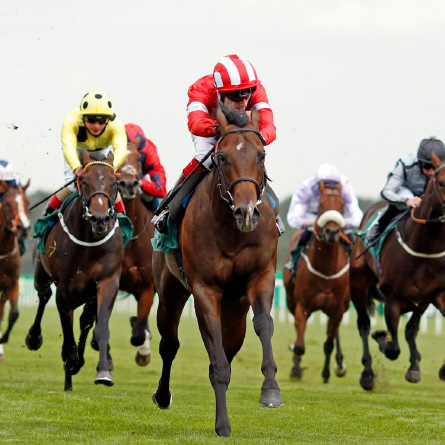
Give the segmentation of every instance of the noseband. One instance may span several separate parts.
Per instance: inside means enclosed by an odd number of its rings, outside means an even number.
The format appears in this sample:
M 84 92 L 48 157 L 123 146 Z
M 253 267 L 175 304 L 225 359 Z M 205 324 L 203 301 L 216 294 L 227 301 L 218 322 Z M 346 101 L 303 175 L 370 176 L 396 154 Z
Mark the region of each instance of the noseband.
M 215 153 L 213 153 L 211 157 L 213 163 L 217 169 L 218 175 L 218 186 L 221 198 L 228 203 L 232 211 L 235 209 L 233 197 L 231 191 L 236 184 L 242 182 L 250 182 L 254 183 L 257 189 L 257 199 L 256 206 L 262 202 L 261 197 L 264 192 L 268 178 L 266 173 L 263 169 L 261 184 L 253 178 L 249 177 L 241 177 L 234 180 L 229 185 L 225 179 L 221 165 L 221 154 L 218 150 L 220 144 L 225 137 L 230 133 L 243 132 L 252 132 L 257 134 L 262 144 L 264 145 L 265 141 L 261 133 L 257 130 L 249 128 L 236 128 L 238 129 L 233 129 L 226 132 L 220 137 L 215 148 Z
M 115 180 L 114 189 L 114 196 L 112 199 L 105 191 L 95 191 L 86 199 L 82 190 L 82 184 L 80 181 L 79 191 L 81 198 L 82 207 L 84 212 L 83 217 L 88 220 L 92 215 L 89 210 L 89 205 L 92 198 L 96 195 L 104 195 L 108 200 L 109 204 L 108 213 L 110 217 L 115 217 L 115 201 L 117 196 L 118 190 L 118 184 Z M 92 165 L 105 165 L 111 168 L 115 171 L 114 166 L 105 162 L 99 161 L 94 161 L 87 164 L 84 168 L 84 173 L 88 167 Z

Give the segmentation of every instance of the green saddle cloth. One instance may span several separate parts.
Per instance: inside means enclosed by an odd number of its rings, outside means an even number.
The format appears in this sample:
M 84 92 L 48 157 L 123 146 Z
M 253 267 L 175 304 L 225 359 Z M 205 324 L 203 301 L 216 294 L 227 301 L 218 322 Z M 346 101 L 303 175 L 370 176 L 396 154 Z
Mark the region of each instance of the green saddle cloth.
M 80 195 L 77 191 L 66 198 L 62 204 L 61 208 L 49 215 L 40 217 L 34 225 L 34 238 L 39 238 L 37 246 L 38 249 L 44 256 L 45 252 L 45 246 L 48 235 L 51 229 L 59 219 L 58 214 L 63 212 L 69 203 L 74 199 Z M 120 212 L 117 216 L 122 233 L 124 246 L 126 246 L 132 237 L 133 231 L 133 226 L 131 220 L 125 215 Z
M 360 237 L 366 249 L 372 254 L 374 258 L 378 259 L 384 243 L 386 239 L 389 234 L 394 228 L 400 219 L 399 217 L 395 218 L 390 222 L 381 236 L 375 244 L 370 247 L 368 240 L 366 239 L 366 235 L 371 226 L 378 223 L 378 221 L 381 216 L 386 210 L 388 206 L 385 206 L 373 214 L 367 222 L 363 230 L 359 230 L 354 233 Z
M 179 249 L 178 238 L 178 228 L 176 224 L 172 219 L 169 213 L 167 221 L 167 231 L 165 234 L 161 233 L 157 230 L 155 230 L 154 238 L 151 239 L 152 244 L 154 251 L 157 251 L 167 253 L 171 253 L 174 249 Z

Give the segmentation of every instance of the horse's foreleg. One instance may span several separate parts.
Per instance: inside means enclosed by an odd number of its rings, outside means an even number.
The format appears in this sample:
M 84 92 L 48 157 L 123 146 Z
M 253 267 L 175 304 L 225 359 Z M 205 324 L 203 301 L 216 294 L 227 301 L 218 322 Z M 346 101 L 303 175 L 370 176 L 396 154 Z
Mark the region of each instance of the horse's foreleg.
M 106 279 L 102 279 L 97 286 L 97 319 L 95 331 L 95 335 L 99 348 L 99 360 L 97 366 L 97 373 L 95 377 L 95 384 L 103 384 L 107 386 L 111 386 L 114 384 L 107 355 L 109 343 L 109 321 L 117 294 L 119 285 L 119 274 L 116 274 Z
M 145 286 L 141 291 L 137 297 L 137 317 L 131 317 L 132 332 L 131 343 L 134 346 L 140 346 L 144 343 L 146 339 L 147 321 L 153 302 L 154 292 L 154 287 L 153 283 L 149 286 Z
M 57 304 L 63 332 L 62 359 L 64 363 L 65 373 L 65 391 L 69 391 L 72 390 L 72 382 L 73 368 L 77 366 L 78 357 L 77 354 L 77 347 L 75 341 L 73 330 L 73 310 L 63 301 L 63 297 L 59 297 L 60 288 L 58 289 Z
M 169 408 L 173 399 L 173 394 L 170 390 L 170 377 L 172 364 L 180 345 L 178 337 L 178 330 L 179 322 L 186 299 L 181 299 L 173 306 L 165 307 L 160 300 L 157 312 L 157 325 L 161 338 L 159 346 L 159 352 L 163 363 L 161 377 L 159 381 L 157 390 L 153 394 L 152 398 L 154 402 L 159 408 L 164 409 Z
M 210 361 L 209 370 L 209 377 L 215 394 L 216 404 L 216 411 L 215 430 L 218 435 L 225 437 L 229 437 L 231 432 L 231 427 L 227 410 L 226 393 L 230 382 L 231 372 L 231 368 L 223 347 L 221 320 L 221 309 L 217 307 L 216 301 L 218 297 L 207 295 L 200 298 L 195 304 L 195 308 L 200 330 Z
M 334 371 L 337 377 L 342 377 L 346 375 L 347 369 L 347 368 L 343 361 L 344 357 L 341 348 L 339 334 L 337 330 L 337 334 L 335 339 L 336 341 L 336 364 L 334 368 Z
M 307 319 L 310 314 L 308 313 L 305 314 L 302 306 L 299 302 L 295 306 L 295 310 L 294 314 L 295 318 L 296 338 L 296 342 L 288 346 L 294 354 L 293 359 L 293 367 L 291 371 L 290 377 L 300 379 L 303 377 L 303 369 L 300 364 L 303 356 L 305 352 L 305 348 L 304 337 Z
M 8 320 L 8 325 L 7 329 L 4 334 L 0 335 L 0 343 L 7 343 L 9 339 L 10 332 L 11 332 L 14 325 L 17 320 L 19 315 L 18 304 L 18 281 L 12 287 L 5 292 L 2 293 L 2 300 L 4 299 L 9 300 L 10 304 L 10 310 Z M 0 313 L 0 321 L 2 318 L 4 313 Z
M 39 302 L 37 311 L 35 319 L 33 324 L 30 328 L 28 333 L 25 339 L 26 346 L 31 350 L 38 350 L 43 343 L 43 338 L 41 332 L 41 323 L 46 306 L 48 302 L 52 295 L 52 291 L 50 285 L 46 289 L 38 290 L 38 294 Z
M 96 307 L 94 303 L 86 303 L 84 307 L 83 311 L 80 317 L 80 334 L 78 344 L 78 364 L 73 370 L 73 374 L 77 374 L 83 366 L 85 362 L 84 358 L 84 354 L 86 342 L 88 335 L 94 323 Z
M 275 362 L 272 349 L 272 343 L 271 339 L 273 334 L 274 328 L 273 320 L 270 314 L 273 300 L 273 288 L 268 290 L 261 289 L 269 289 L 267 283 L 262 283 L 258 282 L 254 289 L 248 289 L 248 297 L 252 307 L 254 315 L 253 320 L 254 329 L 262 344 L 263 356 L 261 369 L 265 378 L 261 390 L 260 405 L 267 407 L 278 407 L 283 405 L 280 389 L 275 377 L 277 370 L 276 362 Z
M 335 317 L 330 317 L 327 328 L 327 338 L 324 344 L 325 361 L 322 373 L 323 382 L 328 383 L 330 376 L 330 360 L 334 346 L 334 339 L 338 337 L 338 328 L 341 318 Z
M 413 313 L 405 328 L 405 337 L 410 349 L 410 362 L 411 364 L 405 376 L 406 380 L 411 383 L 416 383 L 420 381 L 420 370 L 419 363 L 421 359 L 421 356 L 417 349 L 416 343 L 416 339 L 419 327 L 420 319 L 425 310 L 418 312 L 413 312 Z
M 373 390 L 375 383 L 375 375 L 372 368 L 372 358 L 370 353 L 368 337 L 369 337 L 371 323 L 370 318 L 367 312 L 366 299 L 361 298 L 356 300 L 352 299 L 357 312 L 357 325 L 360 337 L 361 337 L 363 350 L 362 359 L 362 363 L 364 367 L 360 379 L 360 384 L 364 390 Z M 363 295 L 362 290 L 356 291 L 358 295 Z
M 397 333 L 400 316 L 400 308 L 399 304 L 393 301 L 387 297 L 384 308 L 386 325 L 387 325 L 388 331 L 384 347 L 384 353 L 387 358 L 391 360 L 396 360 L 400 354 L 400 350 L 398 342 L 398 333 Z

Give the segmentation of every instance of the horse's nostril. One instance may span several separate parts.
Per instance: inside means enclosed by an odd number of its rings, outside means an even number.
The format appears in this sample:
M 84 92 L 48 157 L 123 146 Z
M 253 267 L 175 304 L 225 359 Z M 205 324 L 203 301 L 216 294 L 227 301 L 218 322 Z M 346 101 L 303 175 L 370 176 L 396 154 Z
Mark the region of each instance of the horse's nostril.
M 97 217 L 93 215 L 91 217 L 91 221 L 93 224 L 97 223 Z
M 106 216 L 103 221 L 104 224 L 107 225 L 110 223 L 111 218 L 108 216 Z
M 139 183 L 139 181 L 134 181 L 133 185 L 134 187 L 138 187 Z

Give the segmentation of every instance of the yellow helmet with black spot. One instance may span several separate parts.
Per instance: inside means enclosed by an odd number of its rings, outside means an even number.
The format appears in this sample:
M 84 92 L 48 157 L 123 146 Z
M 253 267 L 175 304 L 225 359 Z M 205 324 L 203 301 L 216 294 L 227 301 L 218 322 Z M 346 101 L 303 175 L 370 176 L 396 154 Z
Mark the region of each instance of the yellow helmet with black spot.
M 93 90 L 84 95 L 81 102 L 80 106 L 80 110 L 82 115 L 95 115 L 110 116 L 114 116 L 114 113 L 111 99 L 106 93 L 97 90 Z

